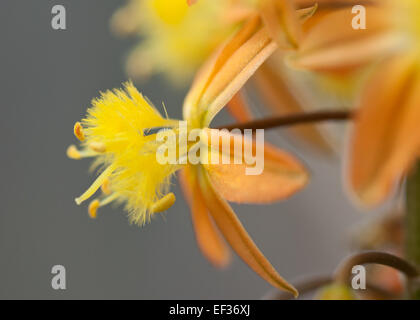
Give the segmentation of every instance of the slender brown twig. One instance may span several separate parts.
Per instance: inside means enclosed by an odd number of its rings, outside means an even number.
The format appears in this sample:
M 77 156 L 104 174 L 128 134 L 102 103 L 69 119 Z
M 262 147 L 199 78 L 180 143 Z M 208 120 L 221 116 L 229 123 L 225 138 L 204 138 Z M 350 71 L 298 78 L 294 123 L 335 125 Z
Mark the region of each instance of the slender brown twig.
M 349 257 L 342 262 L 337 269 L 334 277 L 337 282 L 346 283 L 350 278 L 352 274 L 352 270 L 355 265 L 373 264 L 377 264 L 386 266 L 391 267 L 401 272 L 408 278 L 415 278 L 419 276 L 419 270 L 414 266 L 410 263 L 401 258 L 391 254 L 383 252 L 369 251 L 355 254 Z
M 323 2 L 319 3 L 318 6 L 321 9 L 336 9 L 349 7 L 353 7 L 355 4 L 354 0 L 334 0 L 336 1 L 327 2 L 323 3 Z M 314 1 L 313 0 L 309 0 L 307 1 L 300 1 L 297 7 L 300 9 L 305 8 L 307 8 L 313 5 Z M 378 4 L 374 2 L 376 1 L 368 0 L 361 0 L 356 4 L 367 6 L 373 5 L 371 6 L 374 6 Z
M 226 129 L 230 130 L 234 129 L 238 129 L 242 132 L 246 129 L 256 130 L 257 129 L 268 129 L 285 126 L 289 126 L 302 124 L 315 122 L 328 121 L 339 121 L 350 120 L 353 115 L 350 111 L 316 111 L 312 112 L 309 112 L 292 114 L 275 117 L 271 117 L 249 121 L 249 122 L 238 123 L 234 123 L 234 124 L 216 127 L 216 129 Z

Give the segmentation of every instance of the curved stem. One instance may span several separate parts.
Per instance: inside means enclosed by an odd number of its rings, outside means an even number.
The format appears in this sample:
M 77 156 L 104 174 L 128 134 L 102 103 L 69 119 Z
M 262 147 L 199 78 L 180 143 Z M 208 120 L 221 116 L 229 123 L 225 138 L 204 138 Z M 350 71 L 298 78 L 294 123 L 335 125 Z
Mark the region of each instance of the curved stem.
M 334 280 L 331 276 L 318 276 L 320 277 L 315 277 L 303 279 L 295 284 L 295 287 L 298 291 L 300 295 L 307 293 L 329 284 Z M 262 297 L 262 300 L 285 300 L 293 298 L 293 295 L 287 292 L 280 291 L 274 289 L 266 294 L 266 295 Z
M 295 287 L 299 292 L 301 296 L 308 293 L 321 288 L 330 284 L 334 281 L 333 277 L 329 276 L 319 276 L 315 277 L 307 278 L 296 282 Z M 378 299 L 385 300 L 394 300 L 400 298 L 400 297 L 377 286 L 371 282 L 367 282 L 366 287 L 369 291 L 361 293 L 370 293 L 375 295 Z M 273 289 L 261 298 L 263 300 L 288 300 L 293 298 L 293 295 L 287 292 L 277 290 Z
M 287 126 L 296 125 L 315 122 L 328 121 L 341 121 L 348 120 L 352 119 L 353 115 L 350 111 L 313 111 L 315 112 L 299 113 L 286 115 L 275 117 L 270 117 L 251 121 L 242 123 L 234 123 L 234 124 L 216 127 L 216 129 L 226 129 L 230 130 L 235 129 L 240 129 L 242 132 L 246 129 L 250 129 L 254 130 L 259 129 L 269 129 L 283 126 Z
M 382 252 L 368 251 L 369 252 L 358 253 L 349 257 L 342 262 L 338 268 L 335 275 L 335 281 L 343 283 L 347 283 L 347 282 L 352 274 L 352 269 L 355 265 L 372 264 L 378 264 L 386 266 L 391 267 L 403 273 L 409 278 L 414 278 L 419 276 L 419 270 L 414 266 L 408 262 L 394 255 Z

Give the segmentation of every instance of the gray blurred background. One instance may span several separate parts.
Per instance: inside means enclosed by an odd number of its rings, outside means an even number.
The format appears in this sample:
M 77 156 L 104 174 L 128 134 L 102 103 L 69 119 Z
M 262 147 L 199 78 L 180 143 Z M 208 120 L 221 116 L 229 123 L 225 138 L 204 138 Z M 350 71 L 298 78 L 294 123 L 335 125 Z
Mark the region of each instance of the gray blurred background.
M 86 206 L 77 207 L 73 199 L 88 187 L 95 177 L 88 174 L 89 161 L 76 161 L 65 158 L 66 147 L 75 141 L 72 132 L 73 123 L 82 118 L 92 98 L 98 96 L 98 91 L 118 87 L 127 79 L 123 69 L 124 57 L 136 41 L 116 38 L 109 32 L 109 20 L 113 12 L 123 4 L 124 0 L 56 0 L 1 0 L 0 5 L 0 53 L 1 129 L 0 282 L 0 298 L 97 299 L 206 299 L 210 298 L 233 299 L 258 299 L 271 288 L 237 258 L 226 271 L 215 270 L 203 257 L 196 246 L 188 209 L 176 181 L 173 188 L 178 200 L 170 210 L 145 227 L 130 226 L 122 209 L 107 207 L 100 210 L 98 220 L 88 218 Z M 342 191 L 339 160 L 303 152 L 298 152 L 312 170 L 312 182 L 305 190 L 288 201 L 269 206 L 234 206 L 239 217 L 258 245 L 280 273 L 290 281 L 305 274 L 330 273 L 347 251 L 346 238 L 348 228 L 364 215 L 355 211 Z M 137 84 L 140 90 L 157 105 L 164 101 L 171 117 L 181 117 L 181 106 L 186 89 L 176 90 L 161 78 L 156 77 L 147 83 Z M 65 265 L 67 273 L 67 291 L 56 291 L 51 288 L 51 267 L 58 264 Z M 67 31 L 56 31 L 51 28 L 51 7 L 61 3 L 67 10 Z M 221 124 L 232 120 L 222 113 L 218 120 Z

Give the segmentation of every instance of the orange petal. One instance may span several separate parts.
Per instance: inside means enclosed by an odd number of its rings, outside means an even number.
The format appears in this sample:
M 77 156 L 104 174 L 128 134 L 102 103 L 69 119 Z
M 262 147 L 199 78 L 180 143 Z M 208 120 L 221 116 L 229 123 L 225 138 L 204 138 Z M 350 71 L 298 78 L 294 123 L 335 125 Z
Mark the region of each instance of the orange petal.
M 249 3 L 245 3 L 241 0 L 237 1 L 231 0 L 227 5 L 226 10 L 224 10 L 224 12 L 222 16 L 223 21 L 227 23 L 232 24 L 239 23 L 244 21 L 251 16 L 257 14 L 257 8 L 253 5 Z
M 264 144 L 264 153 L 260 155 L 257 152 L 257 144 L 253 141 L 239 134 L 233 134 L 223 131 L 219 131 L 215 129 L 207 129 L 208 137 L 213 148 L 217 153 L 220 149 L 220 155 L 218 164 L 202 164 L 208 171 L 210 180 L 215 188 L 226 200 L 241 203 L 269 203 L 286 198 L 303 188 L 307 184 L 308 176 L 302 165 L 293 157 L 287 153 L 276 148 L 267 143 Z M 253 175 L 247 174 L 246 168 L 254 167 L 254 164 L 246 164 L 245 151 L 246 146 L 252 147 L 252 155 L 256 156 L 256 160 L 255 165 L 259 165 L 263 171 L 259 174 Z M 222 161 L 223 152 L 222 148 L 224 139 L 229 142 L 230 148 L 230 164 L 224 164 Z M 242 154 L 239 163 L 235 165 L 235 145 L 242 146 Z M 217 139 L 211 139 L 211 133 L 219 133 L 220 135 L 218 146 L 217 145 Z
M 197 2 L 197 0 L 187 0 L 187 4 L 190 6 Z
M 276 1 L 278 0 L 259 0 L 260 6 L 261 16 L 272 38 L 276 40 L 280 48 L 296 48 L 301 38 L 301 24 L 292 1 L 288 0 Z
M 197 178 L 194 172 L 191 168 L 187 167 L 180 171 L 181 186 L 189 204 L 191 209 L 192 218 L 196 239 L 199 247 L 204 255 L 211 263 L 217 267 L 224 267 L 228 265 L 230 261 L 230 253 L 222 238 L 220 236 L 209 214 L 204 202 L 203 197 L 198 184 Z
M 190 91 L 184 103 L 184 118 L 190 122 L 193 127 L 203 127 L 207 126 L 216 114 L 224 107 L 251 76 L 260 65 L 267 59 L 276 48 L 276 44 L 272 41 L 267 31 L 264 27 L 259 17 L 255 16 L 250 18 L 238 32 L 219 50 L 209 59 L 198 73 Z
M 246 122 L 252 120 L 253 117 L 249 107 L 248 104 L 247 100 L 243 91 L 239 91 L 239 92 L 235 94 L 229 102 L 227 106 L 227 110 L 237 121 L 242 122 Z
M 198 179 L 203 192 L 204 199 L 209 210 L 215 222 L 227 241 L 248 266 L 252 269 L 270 284 L 279 289 L 288 291 L 297 296 L 298 293 L 296 289 L 278 274 L 274 268 L 261 252 L 252 240 L 238 219 L 230 206 L 215 191 L 210 183 L 209 179 L 205 170 L 198 168 Z
M 390 194 L 396 186 L 398 182 L 411 166 L 418 156 L 418 151 L 420 147 L 420 132 L 418 128 L 418 119 L 420 119 L 420 81 L 418 67 L 410 56 L 403 57 L 399 56 L 388 60 L 380 66 L 377 71 L 368 82 L 361 98 L 352 136 L 350 142 L 350 155 L 348 167 L 348 173 L 351 187 L 365 205 L 375 205 L 384 201 Z
M 285 114 L 301 112 L 310 107 L 310 101 L 307 102 L 308 105 L 302 105 L 303 97 L 299 93 L 293 91 L 292 84 L 288 82 L 285 76 L 281 72 L 280 68 L 271 66 L 266 63 L 260 67 L 253 78 L 260 94 L 261 94 L 263 100 L 273 113 L 275 115 L 285 115 Z M 287 129 L 313 146 L 324 152 L 329 153 L 331 152 L 331 148 L 328 142 L 316 125 L 308 124 L 304 125 L 298 125 Z
M 365 65 L 373 59 L 395 48 L 398 38 L 389 32 L 391 20 L 389 19 L 388 12 L 384 7 L 368 7 L 366 15 L 368 25 L 366 30 L 354 30 L 352 26 L 352 20 L 355 16 L 349 8 L 334 11 L 330 14 L 325 15 L 322 19 L 309 30 L 300 44 L 298 53 L 291 57 L 289 61 L 295 67 L 319 71 L 330 72 L 347 70 Z

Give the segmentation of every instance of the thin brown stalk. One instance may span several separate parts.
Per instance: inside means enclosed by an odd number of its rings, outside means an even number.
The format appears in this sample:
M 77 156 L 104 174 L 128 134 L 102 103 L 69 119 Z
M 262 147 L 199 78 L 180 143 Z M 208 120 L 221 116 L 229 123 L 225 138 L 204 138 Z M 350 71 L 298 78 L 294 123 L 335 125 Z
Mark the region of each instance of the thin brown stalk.
M 334 0 L 332 1 L 319 3 L 318 5 L 319 9 L 337 9 L 349 7 L 353 7 L 355 4 L 355 2 L 351 0 Z M 361 0 L 356 4 L 360 5 L 369 6 L 374 6 L 379 4 L 378 1 L 372 0 Z M 299 8 L 306 8 L 311 6 L 314 4 L 314 0 L 310 0 L 306 1 L 300 1 L 298 7 Z
M 313 112 L 301 113 L 285 115 L 276 117 L 270 117 L 251 121 L 242 123 L 235 123 L 230 125 L 220 126 L 215 129 L 226 129 L 230 130 L 234 129 L 238 129 L 242 132 L 246 129 L 256 130 L 257 129 L 269 129 L 286 126 L 298 125 L 308 123 L 328 121 L 343 121 L 352 119 L 353 115 L 350 111 L 315 111 Z

